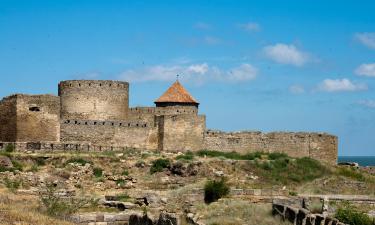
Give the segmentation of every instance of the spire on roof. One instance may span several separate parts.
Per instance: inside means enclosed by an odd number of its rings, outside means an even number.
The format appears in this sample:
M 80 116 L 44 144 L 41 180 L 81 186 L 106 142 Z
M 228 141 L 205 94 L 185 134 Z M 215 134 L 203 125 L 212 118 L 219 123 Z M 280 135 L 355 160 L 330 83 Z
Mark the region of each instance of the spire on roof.
M 160 97 L 156 100 L 155 99 L 155 103 L 184 103 L 199 104 L 189 93 L 180 83 L 178 80 L 178 76 L 180 75 L 177 75 L 177 80 L 173 83 L 171 87 L 169 87 L 167 91 Z

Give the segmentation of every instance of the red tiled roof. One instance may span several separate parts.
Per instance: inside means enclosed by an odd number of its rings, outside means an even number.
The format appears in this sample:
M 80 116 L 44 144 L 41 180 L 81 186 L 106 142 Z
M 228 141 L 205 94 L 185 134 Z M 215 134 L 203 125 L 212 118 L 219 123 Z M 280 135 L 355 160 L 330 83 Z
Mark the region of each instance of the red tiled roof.
M 168 102 L 179 103 L 194 103 L 199 104 L 177 80 L 175 83 L 174 82 L 170 88 L 160 97 L 156 100 L 155 99 L 155 103 L 164 103 Z

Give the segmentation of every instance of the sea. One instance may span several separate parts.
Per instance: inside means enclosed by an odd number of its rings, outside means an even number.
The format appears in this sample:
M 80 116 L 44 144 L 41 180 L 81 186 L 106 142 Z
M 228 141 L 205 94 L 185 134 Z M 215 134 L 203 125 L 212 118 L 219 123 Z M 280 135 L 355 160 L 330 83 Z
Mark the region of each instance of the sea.
M 356 162 L 361 166 L 375 166 L 375 156 L 338 156 L 338 162 Z

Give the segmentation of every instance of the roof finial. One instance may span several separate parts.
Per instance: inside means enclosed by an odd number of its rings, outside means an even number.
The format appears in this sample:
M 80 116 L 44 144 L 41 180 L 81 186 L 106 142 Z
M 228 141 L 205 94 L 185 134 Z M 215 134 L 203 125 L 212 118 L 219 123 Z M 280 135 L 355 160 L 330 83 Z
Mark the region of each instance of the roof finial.
M 176 77 L 176 81 L 179 81 L 179 74 L 177 74 Z

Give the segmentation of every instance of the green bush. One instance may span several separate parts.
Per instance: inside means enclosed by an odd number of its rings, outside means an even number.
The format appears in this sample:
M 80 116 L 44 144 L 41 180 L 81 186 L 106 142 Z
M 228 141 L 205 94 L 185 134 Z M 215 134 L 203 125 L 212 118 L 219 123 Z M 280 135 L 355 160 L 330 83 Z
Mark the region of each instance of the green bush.
M 204 201 L 208 204 L 218 200 L 219 199 L 229 194 L 230 189 L 225 180 L 226 179 L 221 179 L 220 181 L 212 180 L 207 181 L 204 187 Z
M 337 173 L 342 176 L 348 177 L 354 179 L 358 181 L 366 181 L 366 178 L 361 172 L 354 168 L 350 167 L 340 167 L 339 169 L 338 167 Z
M 152 165 L 150 169 L 150 173 L 152 174 L 158 172 L 162 172 L 164 168 L 169 168 L 171 163 L 169 163 L 171 162 L 167 159 L 160 158 L 152 162 Z
M 176 158 L 176 160 L 185 160 L 190 161 L 194 159 L 194 153 L 190 151 L 187 151 L 187 152 L 181 155 L 178 155 Z
M 351 225 L 375 225 L 375 224 L 374 220 L 369 217 L 368 215 L 363 212 L 360 212 L 358 209 L 346 202 L 340 207 L 338 209 L 335 216 L 340 222 Z
M 81 208 L 88 204 L 95 204 L 95 199 L 75 198 L 64 198 L 60 195 L 56 193 L 57 189 L 55 185 L 48 183 L 44 189 L 39 193 L 39 197 L 41 204 L 42 208 L 48 215 L 60 218 L 67 218 L 67 216 L 72 214 L 76 212 Z
M 10 180 L 9 178 L 5 178 L 4 181 L 5 186 L 12 192 L 16 192 L 19 188 L 21 185 L 22 181 L 20 180 Z
M 14 152 L 15 148 L 16 147 L 12 144 L 7 144 L 5 148 L 5 152 L 9 153 Z
M 217 151 L 205 150 L 201 150 L 197 152 L 197 155 L 201 157 L 221 157 L 229 159 L 238 160 L 253 160 L 259 158 L 261 158 L 262 154 L 266 154 L 265 153 L 257 152 L 252 153 L 242 154 L 235 152 L 225 152 Z
M 274 152 L 276 153 L 269 153 L 268 155 L 268 159 L 273 160 L 274 160 L 282 158 L 288 158 L 288 155 L 284 153 Z
M 102 169 L 99 167 L 95 167 L 94 166 L 93 171 L 94 176 L 98 178 L 103 176 L 103 169 Z
M 70 163 L 74 163 L 79 164 L 82 166 L 84 166 L 86 164 L 94 164 L 91 161 L 83 159 L 84 158 L 72 158 L 68 160 L 65 163 L 65 165 Z
M 126 176 L 130 175 L 129 174 L 129 171 L 126 169 L 124 169 L 121 174 L 121 175 Z
M 45 163 L 45 158 L 41 157 L 37 157 L 34 159 L 38 167 L 39 166 L 43 166 L 47 163 Z
M 121 194 L 117 194 L 115 197 L 117 201 L 124 201 L 122 202 L 127 201 L 131 198 L 130 197 L 127 193 L 119 193 Z
M 274 160 L 270 160 L 262 162 L 255 161 L 255 168 L 263 179 L 265 179 L 270 182 L 278 184 L 287 184 L 291 182 L 299 183 L 313 180 L 320 177 L 324 176 L 325 174 L 329 174 L 329 170 L 318 161 L 310 158 L 302 158 L 296 159 L 286 158 L 282 157 L 278 157 Z

